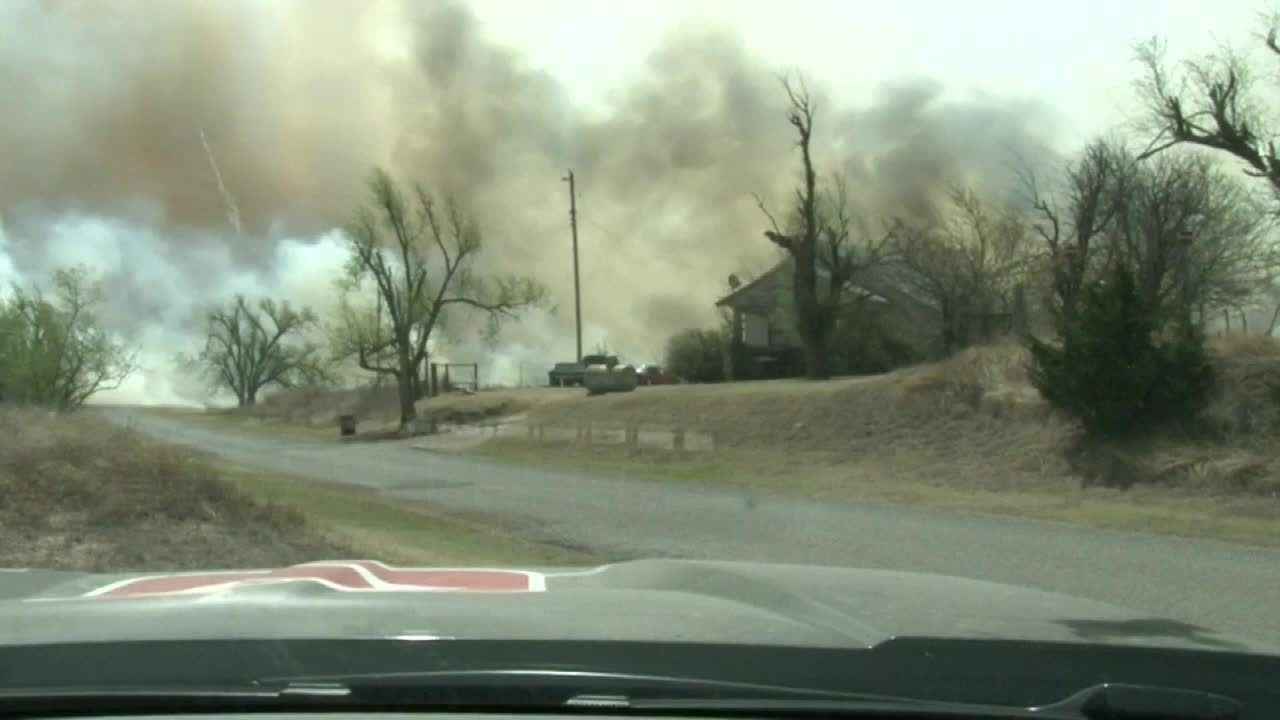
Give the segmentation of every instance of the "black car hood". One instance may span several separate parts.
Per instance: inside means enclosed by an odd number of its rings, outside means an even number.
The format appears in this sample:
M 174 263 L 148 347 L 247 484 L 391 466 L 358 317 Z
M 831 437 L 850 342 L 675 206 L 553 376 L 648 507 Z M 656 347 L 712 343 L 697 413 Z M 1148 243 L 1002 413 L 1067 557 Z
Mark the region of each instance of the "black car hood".
M 183 639 L 437 638 L 515 640 L 592 640 L 726 643 L 867 648 L 896 637 L 921 637 L 1099 643 L 1274 653 L 1280 650 L 1250 640 L 1089 600 L 1008 585 L 930 574 L 796 565 L 644 559 L 584 569 L 397 568 L 373 561 L 325 561 L 279 569 L 161 574 L 96 574 L 41 570 L 0 570 L 0 645 Z

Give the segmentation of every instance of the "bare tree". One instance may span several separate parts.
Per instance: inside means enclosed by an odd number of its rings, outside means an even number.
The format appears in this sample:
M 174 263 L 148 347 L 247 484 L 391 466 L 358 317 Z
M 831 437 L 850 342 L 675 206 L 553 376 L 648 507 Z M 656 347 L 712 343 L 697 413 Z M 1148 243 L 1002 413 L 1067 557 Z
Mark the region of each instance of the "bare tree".
M 1193 308 L 1204 311 L 1241 306 L 1265 290 L 1280 267 L 1280 253 L 1271 237 L 1272 226 L 1266 212 L 1237 180 L 1218 168 L 1210 158 L 1197 154 L 1164 154 L 1142 160 L 1118 143 L 1094 142 L 1066 169 L 1061 200 L 1040 188 L 1029 174 L 1024 176 L 1037 218 L 1036 231 L 1045 242 L 1059 319 L 1069 324 L 1082 283 L 1102 277 L 1105 266 L 1121 262 L 1133 272 L 1139 296 L 1146 307 L 1169 317 L 1189 319 Z
M 1275 302 L 1274 287 L 1273 292 L 1268 294 L 1266 299 L 1271 302 L 1275 303 L 1271 317 L 1264 335 L 1268 337 L 1273 336 L 1278 322 L 1280 322 L 1280 302 Z
M 1194 306 L 1235 307 L 1252 300 L 1275 277 L 1280 261 L 1265 212 L 1241 186 L 1201 155 L 1170 156 L 1140 165 L 1137 181 L 1132 183 L 1133 200 L 1125 203 L 1124 222 L 1115 226 L 1116 241 L 1111 244 L 1137 265 L 1140 296 L 1152 306 L 1173 307 L 1188 318 Z
M 1119 198 L 1124 194 L 1128 168 L 1124 157 L 1105 141 L 1095 141 L 1087 146 L 1079 158 L 1066 167 L 1062 197 L 1041 187 L 1038 180 L 1025 164 L 1020 174 L 1030 199 L 1033 216 L 1039 220 L 1032 226 L 1047 247 L 1048 273 L 1052 290 L 1051 305 L 1062 322 L 1071 323 L 1082 290 L 1100 243 L 1099 236 L 1115 222 L 1120 208 Z
M 835 177 L 825 189 L 820 187 L 813 157 L 812 142 L 816 104 L 804 82 L 784 79 L 783 86 L 790 104 L 787 119 L 797 132 L 802 164 L 802 182 L 794 191 L 794 200 L 784 229 L 760 197 L 755 200 L 771 226 L 764 234 L 768 240 L 786 252 L 792 265 L 792 294 L 795 330 L 803 349 L 807 378 L 821 379 L 829 376 L 827 345 L 846 303 L 845 299 L 859 275 L 883 261 L 893 235 L 892 230 L 875 237 L 854 219 L 846 186 L 842 178 Z
M 350 304 L 335 333 L 337 348 L 354 356 L 361 369 L 394 377 L 397 383 L 402 429 L 409 428 L 416 418 L 415 401 L 422 395 L 422 375 L 433 332 L 449 307 L 467 308 L 484 314 L 490 333 L 496 332 L 501 322 L 540 302 L 546 294 L 542 286 L 530 278 L 514 276 L 481 276 L 473 266 L 481 248 L 481 231 L 451 198 L 441 204 L 421 186 L 414 185 L 412 197 L 408 199 L 386 172 L 378 168 L 369 180 L 370 203 L 360 209 L 346 230 L 351 252 L 344 292 L 351 295 L 364 280 L 372 281 L 377 318 L 374 322 L 351 310 Z
M 42 404 L 64 410 L 76 409 L 97 392 L 116 388 L 137 368 L 133 352 L 101 326 L 95 312 L 102 299 L 100 289 L 83 268 L 56 271 L 52 278 L 53 298 L 47 298 L 40 286 L 14 287 L 10 298 L 0 303 L 0 327 L 4 332 L 0 339 L 0 386 L 5 401 Z
M 1179 144 L 1189 144 L 1224 152 L 1244 162 L 1248 174 L 1266 179 L 1280 196 L 1280 164 L 1275 143 L 1276 132 L 1264 111 L 1266 105 L 1249 66 L 1237 52 L 1227 48 L 1217 54 L 1185 61 L 1179 69 L 1170 70 L 1164 59 L 1165 45 L 1157 38 L 1137 45 L 1137 56 L 1145 71 L 1139 87 L 1153 125 L 1153 138 L 1138 158 L 1144 159 Z M 1275 19 L 1271 18 L 1261 42 L 1270 54 L 1280 56 Z
M 1206 157 L 1192 154 L 1162 156 L 1145 162 L 1131 161 L 1130 180 L 1117 190 L 1118 218 L 1105 232 L 1108 262 L 1122 262 L 1134 269 L 1140 298 L 1149 309 L 1189 321 L 1194 308 L 1209 309 L 1239 307 L 1264 290 L 1280 268 L 1280 255 L 1272 239 L 1266 210 L 1252 199 L 1247 191 Z
M 360 353 L 364 350 L 364 365 L 391 366 L 397 361 L 392 343 L 387 340 L 393 333 L 381 299 L 375 290 L 369 291 L 345 274 L 336 283 L 339 292 L 337 306 L 331 322 L 327 326 L 331 362 L 336 366 L 348 370 L 354 368 L 361 372 L 368 372 L 361 364 Z M 372 388 L 381 388 L 386 381 L 395 382 L 395 373 L 374 373 Z M 420 387 L 415 386 L 415 397 L 422 398 Z M 415 383 L 421 383 L 421 377 L 415 379 Z
M 905 280 L 921 295 L 930 299 L 940 311 L 942 348 L 948 352 L 968 345 L 996 331 L 994 319 L 999 316 L 1011 316 L 1019 288 L 1033 271 L 1039 256 L 1030 242 L 1030 231 L 1022 214 L 1009 207 L 994 206 L 969 188 L 955 187 L 949 194 L 949 202 L 936 217 L 915 222 L 902 230 L 901 257 Z
M 232 391 L 241 408 L 254 405 L 260 392 L 266 388 L 328 383 L 331 377 L 320 346 L 301 337 L 308 331 L 318 326 L 317 316 L 308 308 L 296 309 L 287 302 L 263 298 L 254 303 L 238 294 L 230 303 L 207 310 L 205 317 L 205 341 L 200 353 L 192 357 L 179 356 L 179 363 L 206 380 L 212 389 Z

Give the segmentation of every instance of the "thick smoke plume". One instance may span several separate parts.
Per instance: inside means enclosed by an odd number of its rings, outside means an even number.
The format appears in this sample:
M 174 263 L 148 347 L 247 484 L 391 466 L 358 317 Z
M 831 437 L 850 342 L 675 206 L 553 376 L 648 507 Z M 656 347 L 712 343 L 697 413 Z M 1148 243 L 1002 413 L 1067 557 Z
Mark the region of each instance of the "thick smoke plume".
M 597 111 L 576 108 L 559 80 L 489 39 L 478 19 L 462 5 L 442 2 L 293 1 L 87 3 L 19 1 L 0 4 L 0 93 L 9 100 L 0 132 L 0 270 L 33 278 L 59 263 L 84 262 L 105 274 L 109 322 L 140 344 L 153 372 L 132 388 L 145 397 L 167 399 L 182 386 L 164 381 L 165 358 L 188 346 L 198 308 L 237 292 L 284 294 L 325 311 L 343 258 L 339 227 L 363 196 L 365 179 L 374 164 L 463 199 L 486 230 L 485 266 L 532 274 L 548 284 L 560 312 L 509 328 L 499 349 L 490 351 L 461 329 L 451 328 L 452 356 L 485 364 L 488 379 L 512 382 L 521 364 L 527 379 L 541 378 L 550 362 L 572 357 L 572 301 L 565 169 L 574 168 L 578 178 L 587 349 L 602 341 L 637 362 L 656 360 L 669 333 L 714 321 L 713 306 L 731 272 L 768 263 L 772 255 L 752 192 L 783 205 L 796 178 L 797 159 L 776 68 L 748 54 L 736 36 L 704 27 L 675 28 Z M 823 94 L 818 68 L 807 76 L 819 99 L 820 170 L 844 172 L 868 217 L 921 209 L 954 179 L 990 183 L 1006 176 L 1010 157 L 1042 157 L 1052 118 L 1032 103 L 991 98 L 948 100 L 940 84 L 884 77 L 878 102 L 850 109 Z M 234 202 L 242 232 L 229 223 L 229 202 Z M 219 191 L 211 154 L 232 200 Z

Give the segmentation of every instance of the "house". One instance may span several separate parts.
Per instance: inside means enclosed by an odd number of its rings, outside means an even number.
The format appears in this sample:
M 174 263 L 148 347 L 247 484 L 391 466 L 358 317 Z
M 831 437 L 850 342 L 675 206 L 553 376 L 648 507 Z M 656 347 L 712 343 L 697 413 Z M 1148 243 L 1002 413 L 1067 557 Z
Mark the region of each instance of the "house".
M 726 360 L 726 376 L 732 379 L 770 378 L 795 376 L 803 373 L 803 358 L 799 342 L 793 331 L 789 308 L 794 267 L 788 258 L 753 280 L 735 287 L 736 277 L 730 276 L 731 292 L 716 302 L 716 307 L 727 313 L 730 325 L 731 347 Z M 897 354 L 925 355 L 933 350 L 933 331 L 938 327 L 940 314 L 931 304 L 912 295 L 887 275 L 864 274 L 855 286 L 846 292 L 846 303 L 859 305 L 859 319 L 876 318 L 875 333 L 892 333 L 892 338 L 880 338 L 898 347 Z M 846 326 L 847 331 L 857 333 L 859 329 Z

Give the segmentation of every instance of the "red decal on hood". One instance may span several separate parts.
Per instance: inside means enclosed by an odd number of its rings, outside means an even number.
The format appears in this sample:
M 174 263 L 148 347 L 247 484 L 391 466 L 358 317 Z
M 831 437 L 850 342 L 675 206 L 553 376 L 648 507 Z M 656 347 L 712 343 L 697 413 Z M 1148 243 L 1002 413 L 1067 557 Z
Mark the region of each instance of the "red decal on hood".
M 337 591 L 407 591 L 538 592 L 545 590 L 545 577 L 540 573 L 517 570 L 461 568 L 394 568 L 375 561 L 353 561 L 331 562 L 326 561 L 293 566 L 274 570 L 218 571 L 147 576 L 132 578 L 107 585 L 86 593 L 85 597 L 111 598 L 208 593 L 246 583 L 315 582 Z

